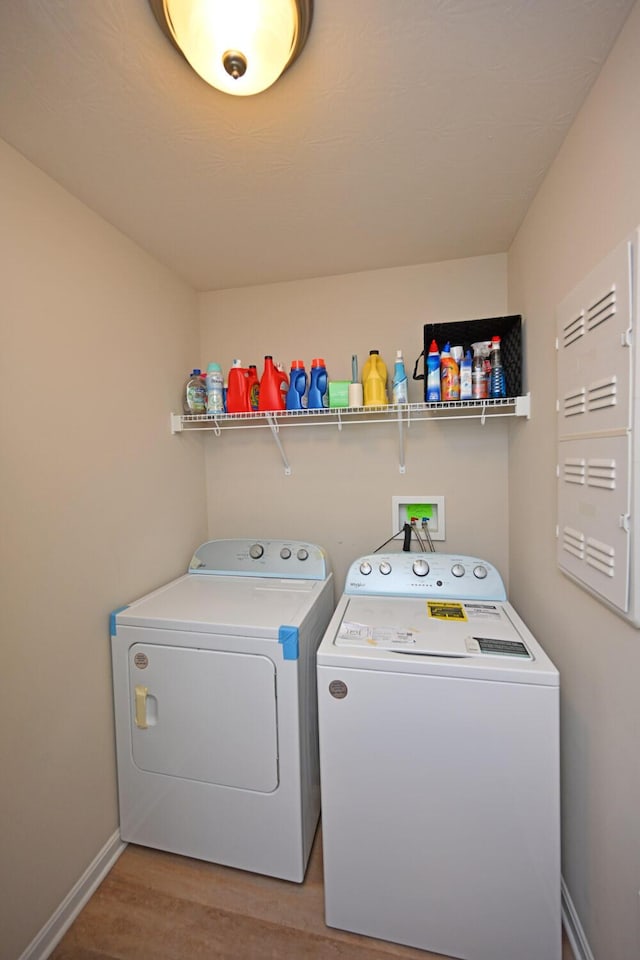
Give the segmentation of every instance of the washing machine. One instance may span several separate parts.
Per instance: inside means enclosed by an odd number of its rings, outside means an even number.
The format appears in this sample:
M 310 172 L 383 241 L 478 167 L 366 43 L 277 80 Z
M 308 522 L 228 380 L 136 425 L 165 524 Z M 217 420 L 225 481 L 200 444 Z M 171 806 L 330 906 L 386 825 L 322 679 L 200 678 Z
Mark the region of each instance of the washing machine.
M 326 923 L 331 926 L 467 960 L 561 960 L 559 772 L 559 673 L 510 604 L 498 571 L 488 561 L 468 556 L 405 552 L 365 556 L 351 564 L 342 596 L 318 650 L 319 723 Z
M 186 574 L 111 615 L 111 634 L 121 838 L 126 841 L 298 882 L 303 880 L 320 810 L 315 655 L 334 608 L 333 578 L 325 552 L 315 544 L 296 541 L 209 540 L 196 550 Z

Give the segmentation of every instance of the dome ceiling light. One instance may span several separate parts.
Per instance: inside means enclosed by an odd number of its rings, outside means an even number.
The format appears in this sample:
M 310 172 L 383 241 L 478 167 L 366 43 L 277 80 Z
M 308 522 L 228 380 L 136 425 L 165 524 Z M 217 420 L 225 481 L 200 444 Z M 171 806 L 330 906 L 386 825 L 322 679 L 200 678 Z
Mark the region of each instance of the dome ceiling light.
M 310 30 L 313 11 L 313 0 L 148 0 L 161 29 L 199 75 L 208 83 L 223 92 L 241 96 L 257 94 L 271 86 L 298 57 L 303 48 Z

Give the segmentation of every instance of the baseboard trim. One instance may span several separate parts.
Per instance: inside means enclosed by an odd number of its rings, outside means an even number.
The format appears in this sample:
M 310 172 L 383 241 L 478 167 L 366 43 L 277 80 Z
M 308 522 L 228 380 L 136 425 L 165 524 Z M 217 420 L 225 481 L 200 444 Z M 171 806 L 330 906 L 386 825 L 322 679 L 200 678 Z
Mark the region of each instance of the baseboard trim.
M 574 954 L 575 960 L 595 960 L 571 897 L 567 886 L 563 878 L 561 878 L 561 902 L 563 925 Z
M 84 906 L 126 847 L 120 838 L 120 834 L 117 830 L 104 846 L 41 930 L 32 941 L 18 960 L 45 960 L 64 935 Z

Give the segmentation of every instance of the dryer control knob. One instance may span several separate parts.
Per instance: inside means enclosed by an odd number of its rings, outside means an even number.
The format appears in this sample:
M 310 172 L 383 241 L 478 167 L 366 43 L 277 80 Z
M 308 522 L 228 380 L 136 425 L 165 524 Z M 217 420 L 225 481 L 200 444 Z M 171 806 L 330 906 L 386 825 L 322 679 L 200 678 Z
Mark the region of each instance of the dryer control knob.
M 485 579 L 488 574 L 487 568 L 483 565 L 477 565 L 473 571 L 475 577 L 479 579 Z
M 416 576 L 422 577 L 426 576 L 429 572 L 429 565 L 425 559 L 419 559 L 414 562 L 412 567 L 413 571 Z
M 263 556 L 264 552 L 264 547 L 260 544 L 256 543 L 251 546 L 249 552 L 252 559 L 258 559 Z
M 298 560 L 303 561 L 307 560 L 309 555 L 307 550 L 304 548 L 302 548 L 298 550 L 297 555 Z
M 361 563 L 359 569 L 361 574 L 366 576 L 372 573 L 372 565 L 367 561 L 363 561 L 365 562 Z
M 380 562 L 379 569 L 380 573 L 385 576 L 390 574 L 392 570 L 391 564 L 387 561 Z
M 280 557 L 285 560 L 290 558 L 291 556 L 291 550 L 287 547 L 283 547 L 280 552 Z
M 452 566 L 451 570 L 452 574 L 456 577 L 462 577 L 465 573 L 465 569 L 463 565 L 459 563 L 457 563 Z

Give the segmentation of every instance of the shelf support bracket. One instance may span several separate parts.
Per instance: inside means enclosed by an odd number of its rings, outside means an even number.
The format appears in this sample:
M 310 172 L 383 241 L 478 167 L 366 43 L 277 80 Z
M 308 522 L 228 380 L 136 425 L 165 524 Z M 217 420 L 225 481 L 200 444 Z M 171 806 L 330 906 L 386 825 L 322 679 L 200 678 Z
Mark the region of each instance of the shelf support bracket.
M 279 451 L 283 462 L 285 476 L 290 476 L 292 472 L 290 465 L 287 458 L 279 436 L 279 428 L 277 420 L 274 416 L 268 414 L 266 418 Z
M 175 434 L 183 431 L 182 417 L 179 415 L 171 413 L 171 433 Z
M 398 420 L 399 436 L 399 470 L 400 474 L 406 474 L 405 457 L 404 432 L 404 421 L 402 412 L 400 412 Z

